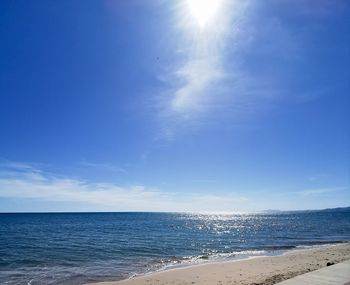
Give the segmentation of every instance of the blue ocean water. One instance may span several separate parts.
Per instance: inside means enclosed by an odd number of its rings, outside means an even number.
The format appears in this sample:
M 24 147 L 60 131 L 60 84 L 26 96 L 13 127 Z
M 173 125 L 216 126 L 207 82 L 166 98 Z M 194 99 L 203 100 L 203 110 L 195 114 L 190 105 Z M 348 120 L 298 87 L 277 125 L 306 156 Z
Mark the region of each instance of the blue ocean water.
M 0 284 L 82 284 L 88 282 L 124 279 L 134 274 L 141 274 L 170 267 L 227 259 L 233 259 L 256 255 L 277 254 L 290 249 L 300 247 L 318 246 L 350 240 L 350 210 L 266 214 L 220 215 L 165 213 L 62 213 L 32 214 L 0 214 Z

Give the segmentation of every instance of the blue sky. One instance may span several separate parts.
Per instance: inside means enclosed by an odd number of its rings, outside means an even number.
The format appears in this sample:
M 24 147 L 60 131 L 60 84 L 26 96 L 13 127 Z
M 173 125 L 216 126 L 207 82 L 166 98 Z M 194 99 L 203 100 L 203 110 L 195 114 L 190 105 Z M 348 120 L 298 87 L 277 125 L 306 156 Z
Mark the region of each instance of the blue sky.
M 160 0 L 98 1 L 5 1 L 0 1 L 0 211 L 205 211 L 209 212 L 254 211 L 266 209 L 315 209 L 350 205 L 350 104 L 349 100 L 350 56 L 350 5 L 348 1 L 306 0 L 263 1 L 191 0 L 167 1 Z

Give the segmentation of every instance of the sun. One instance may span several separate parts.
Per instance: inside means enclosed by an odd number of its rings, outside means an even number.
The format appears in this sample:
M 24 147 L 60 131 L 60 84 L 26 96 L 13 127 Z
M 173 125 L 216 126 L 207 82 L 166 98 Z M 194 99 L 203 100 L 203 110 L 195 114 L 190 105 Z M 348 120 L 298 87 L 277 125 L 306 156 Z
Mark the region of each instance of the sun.
M 218 13 L 217 13 L 220 7 L 222 0 L 187 0 L 187 3 L 191 14 L 201 28 L 205 27 L 209 22 L 211 22 Z

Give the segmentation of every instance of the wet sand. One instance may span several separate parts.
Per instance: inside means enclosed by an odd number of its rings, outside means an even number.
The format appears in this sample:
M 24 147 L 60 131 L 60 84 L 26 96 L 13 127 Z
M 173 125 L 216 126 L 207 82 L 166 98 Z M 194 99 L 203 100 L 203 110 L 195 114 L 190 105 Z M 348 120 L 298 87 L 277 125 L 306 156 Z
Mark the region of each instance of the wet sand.
M 313 249 L 301 250 L 293 250 L 283 255 L 270 257 L 259 257 L 243 260 L 199 265 L 168 270 L 120 281 L 92 283 L 88 284 L 109 285 L 239 285 L 271 285 L 305 273 L 325 267 L 330 264 L 335 264 L 350 259 L 350 243 L 346 243 Z

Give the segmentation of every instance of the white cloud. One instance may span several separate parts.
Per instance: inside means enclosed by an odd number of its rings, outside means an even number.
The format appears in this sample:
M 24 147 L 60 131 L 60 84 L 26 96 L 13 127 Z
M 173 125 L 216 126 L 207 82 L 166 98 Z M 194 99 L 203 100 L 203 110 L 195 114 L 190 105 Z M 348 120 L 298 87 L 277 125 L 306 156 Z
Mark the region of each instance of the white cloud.
M 238 28 L 232 27 L 232 17 L 238 15 L 244 5 L 236 3 L 234 4 L 230 1 L 221 0 L 215 19 L 211 19 L 210 23 L 204 26 L 198 25 L 197 19 L 192 15 L 186 1 L 177 9 L 178 17 L 178 29 L 182 32 L 183 36 L 179 49 L 185 60 L 185 62 L 174 70 L 172 80 L 178 83 L 170 99 L 170 103 L 168 109 L 178 115 L 187 115 L 205 110 L 210 104 L 210 100 L 215 95 L 211 92 L 214 85 L 224 78 L 227 72 L 224 67 L 223 63 L 225 59 L 223 56 L 228 37 L 232 38 Z
M 265 9 L 256 1 L 228 1 L 222 0 L 222 8 L 214 22 L 204 28 L 198 28 L 194 20 L 186 11 L 186 6 L 179 5 L 175 12 L 179 15 L 176 21 L 177 33 L 172 34 L 177 40 L 175 61 L 166 70 L 161 72 L 160 80 L 164 81 L 169 85 L 156 100 L 162 133 L 158 137 L 172 138 L 175 133 L 185 131 L 190 127 L 215 123 L 220 126 L 229 119 L 231 126 L 240 126 L 253 123 L 256 117 L 269 111 L 279 108 L 281 104 L 289 103 L 294 104 L 315 99 L 324 94 L 324 84 L 315 92 L 315 87 L 304 89 L 299 88 L 299 82 L 303 83 L 301 75 L 304 64 L 307 59 L 305 51 L 311 48 L 309 40 L 309 33 L 313 32 L 313 25 L 307 25 L 301 31 L 289 25 L 285 18 Z
M 184 113 L 202 110 L 205 106 L 204 102 L 208 94 L 207 90 L 211 85 L 219 80 L 223 77 L 223 72 L 216 59 L 208 59 L 202 58 L 200 59 L 195 59 L 186 63 L 187 64 L 177 71 L 177 76 L 185 81 L 187 83 L 174 92 L 175 94 L 171 102 L 171 109 L 176 112 Z
M 331 193 L 343 190 L 345 190 L 349 187 L 334 187 L 330 188 L 325 188 L 313 189 L 309 189 L 298 192 L 296 193 L 305 196 L 317 196 L 319 195 Z
M 8 165 L 1 165 L 0 170 L 0 197 L 6 198 L 25 199 L 38 199 L 43 201 L 64 202 L 74 203 L 87 205 L 91 210 L 100 209 L 107 211 L 167 211 L 190 212 L 196 212 L 241 211 L 240 205 L 247 200 L 243 197 L 238 197 L 233 194 L 219 195 L 205 195 L 198 193 L 185 193 L 165 192 L 155 189 L 137 185 L 135 186 L 120 186 L 110 183 L 102 183 L 90 182 L 85 180 L 60 177 L 44 172 L 30 165 L 9 162 Z M 8 170 L 10 165 L 13 170 Z M 18 168 L 14 167 L 17 164 Z

